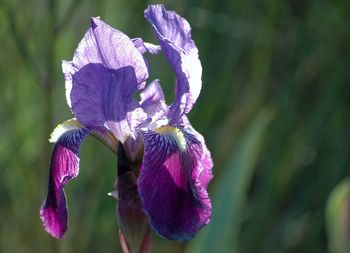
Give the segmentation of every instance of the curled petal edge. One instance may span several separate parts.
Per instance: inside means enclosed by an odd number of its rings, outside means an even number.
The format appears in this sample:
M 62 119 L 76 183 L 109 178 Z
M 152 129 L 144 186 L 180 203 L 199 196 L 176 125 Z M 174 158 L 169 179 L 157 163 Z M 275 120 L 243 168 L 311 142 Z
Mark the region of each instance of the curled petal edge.
M 191 110 L 200 93 L 202 83 L 201 79 L 202 71 L 202 67 L 198 55 L 198 50 L 194 42 L 191 37 L 191 28 L 189 24 L 185 19 L 174 12 L 166 10 L 163 5 L 150 5 L 145 11 L 145 17 L 152 26 L 164 54 L 171 66 L 177 77 L 175 92 L 175 99 L 170 108 L 168 117 L 175 121 L 179 119 Z
M 47 196 L 40 210 L 40 215 L 44 228 L 49 234 L 58 239 L 64 235 L 67 229 L 68 215 L 66 199 L 65 193 L 63 189 L 64 187 L 69 181 L 77 176 L 79 172 L 79 151 L 80 145 L 85 136 L 89 133 L 89 129 L 83 128 L 74 120 L 70 120 L 60 125 L 56 128 L 51 136 L 51 141 L 55 142 L 52 154 L 50 166 L 49 183 Z M 57 133 L 61 133 L 59 137 Z M 76 123 L 74 128 L 74 122 Z

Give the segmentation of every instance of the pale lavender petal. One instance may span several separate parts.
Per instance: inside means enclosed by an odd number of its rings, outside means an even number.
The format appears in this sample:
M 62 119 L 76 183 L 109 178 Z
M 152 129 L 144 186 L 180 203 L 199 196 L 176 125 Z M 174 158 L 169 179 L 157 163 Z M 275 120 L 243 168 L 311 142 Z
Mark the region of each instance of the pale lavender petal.
M 170 126 L 168 126 L 155 130 L 158 132 L 150 131 L 143 133 L 144 143 L 144 156 L 140 174 L 138 181 L 140 195 L 144 205 L 144 210 L 149 217 L 152 226 L 158 234 L 166 238 L 174 240 L 182 241 L 190 239 L 197 233 L 200 228 L 209 223 L 211 214 L 211 203 L 206 189 L 209 180 L 207 170 L 210 170 L 212 163 L 209 162 L 203 143 L 190 133 Z M 202 179 L 203 176 L 207 178 Z
M 146 79 L 148 78 L 148 69 L 143 57 L 130 38 L 123 33 L 113 28 L 98 18 L 91 18 L 91 28 L 85 33 L 84 37 L 79 44 L 76 50 L 72 61 L 62 61 L 62 68 L 66 82 L 66 96 L 68 105 L 71 106 L 70 99 L 70 93 L 73 85 L 72 80 L 72 76 L 83 67 L 90 63 L 101 63 L 105 68 L 114 70 L 128 66 L 134 69 L 138 89 L 144 88 Z
M 141 100 L 140 104 L 142 108 L 147 114 L 147 119 L 141 124 L 139 126 L 140 130 L 141 128 L 154 129 L 160 126 L 168 124 L 169 120 L 168 119 L 168 113 L 169 109 L 165 101 L 164 95 L 161 87 L 158 80 L 154 80 L 144 89 L 140 95 Z
M 129 66 L 134 69 L 138 85 L 140 84 L 148 78 L 148 71 L 142 56 L 136 48 L 130 38 L 123 33 L 113 28 L 98 18 L 91 18 L 91 26 L 78 46 L 73 59 L 73 64 L 79 69 L 90 63 L 100 63 L 108 69 L 117 69 Z
M 199 95 L 202 83 L 201 80 L 202 69 L 200 61 L 198 57 L 198 51 L 191 37 L 191 28 L 187 21 L 172 11 L 167 11 L 163 5 L 150 5 L 145 11 L 145 16 L 152 26 L 164 54 L 171 66 L 177 77 L 175 93 L 175 100 L 171 106 L 169 118 L 176 121 L 179 118 L 190 111 Z
M 165 98 L 161 87 L 159 83 L 159 80 L 155 80 L 149 84 L 142 92 L 140 95 L 141 99 L 140 104 L 143 109 L 148 115 L 152 115 L 156 113 L 157 112 L 166 110 Z
M 138 86 L 135 74 L 134 69 L 130 67 L 124 67 L 116 70 L 112 69 L 107 69 L 101 64 L 93 64 L 89 63 L 73 75 L 73 85 L 71 93 L 72 110 L 78 121 L 87 127 L 92 128 L 100 128 L 110 130 L 115 136 L 119 140 L 124 143 L 128 136 L 136 138 L 135 128 L 146 118 L 146 116 L 139 104 L 133 97 L 134 92 L 136 91 Z
M 161 51 L 161 47 L 159 45 L 155 45 L 151 43 L 145 42 L 141 39 L 143 38 L 133 38 L 132 41 L 137 49 L 141 52 L 139 53 L 145 54 L 147 52 L 151 54 L 157 54 Z
M 48 191 L 47 196 L 40 210 L 40 216 L 46 231 L 56 238 L 61 238 L 67 230 L 67 218 L 68 220 L 67 206 L 65 194 L 63 188 L 69 181 L 77 176 L 79 172 L 79 148 L 82 141 L 88 132 L 85 128 L 66 131 L 57 141 L 54 147 L 51 159 Z

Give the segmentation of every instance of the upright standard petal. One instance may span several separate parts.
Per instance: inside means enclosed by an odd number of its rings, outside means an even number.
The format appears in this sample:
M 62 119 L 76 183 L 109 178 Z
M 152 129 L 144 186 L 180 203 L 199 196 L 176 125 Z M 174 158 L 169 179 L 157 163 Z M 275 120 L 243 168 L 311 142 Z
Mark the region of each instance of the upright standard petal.
M 62 69 L 65 76 L 66 94 L 68 106 L 71 106 L 70 95 L 73 84 L 72 81 L 72 76 L 83 67 L 90 63 L 102 64 L 105 68 L 114 70 L 125 67 L 130 67 L 134 69 L 138 89 L 142 89 L 145 85 L 145 82 L 148 77 L 148 71 L 147 66 L 142 55 L 128 36 L 108 25 L 98 18 L 91 18 L 91 26 L 78 46 L 76 50 L 72 61 L 63 61 L 62 65 Z
M 88 134 L 88 130 L 85 128 L 77 128 L 75 129 L 71 129 L 63 133 L 57 140 L 54 146 L 51 159 L 48 191 L 46 199 L 40 209 L 40 216 L 44 226 L 45 230 L 55 238 L 61 238 L 67 229 L 67 221 L 68 217 L 66 199 L 63 188 L 69 181 L 77 176 L 79 172 L 79 147 L 84 137 Z
M 142 92 L 140 95 L 141 99 L 140 104 L 144 111 L 150 116 L 152 116 L 156 113 L 162 111 L 163 113 L 166 109 L 166 107 L 165 98 L 162 89 L 159 83 L 159 80 L 155 80 L 149 84 Z
M 183 115 L 189 112 L 199 95 L 201 88 L 201 77 L 202 69 L 200 61 L 198 57 L 198 51 L 191 37 L 191 28 L 187 21 L 172 11 L 167 11 L 163 5 L 150 5 L 145 11 L 145 16 L 152 26 L 164 54 L 171 66 L 177 77 L 175 93 L 175 100 L 171 106 L 170 111 L 171 115 L 169 117 L 175 121 Z
M 144 210 L 150 219 L 152 226 L 158 234 L 168 239 L 182 241 L 191 239 L 198 231 L 203 226 L 209 223 L 211 214 L 211 203 L 206 189 L 208 181 L 208 174 L 206 171 L 211 169 L 212 163 L 207 160 L 206 148 L 194 135 L 189 132 L 169 126 L 164 126 L 152 131 L 148 131 L 143 134 L 144 142 L 144 156 L 138 181 L 140 195 L 144 205 Z M 202 179 L 203 175 L 206 179 Z
M 162 125 L 166 125 L 170 122 L 167 117 L 168 113 L 168 107 L 165 101 L 165 98 L 161 87 L 158 80 L 156 79 L 149 84 L 142 92 L 140 95 L 141 99 L 140 104 L 142 108 L 147 114 L 147 120 L 142 123 L 139 127 L 139 129 L 149 129 L 153 130 Z
M 107 69 L 101 64 L 95 64 L 89 63 L 73 75 L 73 87 L 71 93 L 72 110 L 78 121 L 90 128 L 100 128 L 110 130 L 115 136 L 119 140 L 124 143 L 128 135 L 136 139 L 136 134 L 135 129 L 138 124 L 145 120 L 146 116 L 139 104 L 132 96 L 137 89 L 137 79 L 133 68 L 129 67 L 125 67 L 118 69 Z
M 100 63 L 108 69 L 117 69 L 129 66 L 134 69 L 136 78 L 138 84 L 142 84 L 148 77 L 148 73 L 146 65 L 140 52 L 135 48 L 134 44 L 128 36 L 121 32 L 113 28 L 98 18 L 91 18 L 91 26 L 78 46 L 73 59 L 73 64 L 79 69 L 90 63 Z

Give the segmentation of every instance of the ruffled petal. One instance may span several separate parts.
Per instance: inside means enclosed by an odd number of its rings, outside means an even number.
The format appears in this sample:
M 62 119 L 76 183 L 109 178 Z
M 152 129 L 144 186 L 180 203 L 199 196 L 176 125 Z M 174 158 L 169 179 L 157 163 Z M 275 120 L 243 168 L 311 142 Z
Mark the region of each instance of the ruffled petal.
M 134 69 L 138 89 L 144 88 L 146 79 L 148 78 L 148 69 L 146 64 L 142 55 L 128 36 L 108 25 L 98 18 L 91 18 L 91 26 L 78 46 L 76 50 L 72 61 L 62 61 L 62 69 L 65 76 L 66 93 L 68 106 L 71 106 L 70 97 L 70 92 L 72 88 L 72 76 L 83 67 L 90 63 L 101 63 L 105 68 L 114 70 L 128 66 Z
M 188 131 L 168 126 L 164 126 L 153 131 L 144 132 L 143 136 L 144 140 L 144 156 L 138 181 L 140 195 L 144 205 L 144 210 L 150 219 L 152 226 L 158 234 L 168 239 L 182 241 L 191 239 L 198 231 L 203 226 L 209 223 L 211 214 L 211 203 L 206 188 L 209 181 L 207 170 L 211 170 L 211 160 L 205 152 L 206 148 L 201 141 Z
M 143 111 L 139 104 L 132 96 L 137 89 L 137 80 L 135 74 L 134 69 L 130 67 L 125 67 L 117 69 L 107 69 L 101 64 L 95 64 L 89 63 L 73 75 L 73 87 L 71 92 L 72 110 L 79 122 L 90 128 L 101 128 L 110 130 L 115 136 L 119 140 L 124 143 L 128 136 L 136 138 L 135 127 L 146 119 L 146 115 Z
M 69 181 L 77 176 L 79 172 L 79 148 L 82 141 L 89 131 L 85 128 L 81 128 L 77 127 L 76 129 L 70 129 L 62 134 L 57 140 L 54 146 L 51 159 L 48 191 L 46 199 L 40 209 L 40 216 L 44 226 L 45 230 L 55 238 L 61 238 L 67 230 L 67 218 L 68 220 L 67 206 L 65 194 L 63 188 Z
M 152 26 L 164 54 L 171 66 L 177 77 L 175 93 L 175 100 L 170 109 L 171 116 L 169 116 L 172 120 L 176 120 L 191 110 L 200 92 L 202 83 L 201 80 L 202 69 L 200 61 L 198 57 L 198 51 L 191 37 L 191 29 L 189 24 L 186 20 L 175 13 L 175 12 L 166 10 L 163 5 L 150 5 L 145 11 L 145 16 Z
M 155 45 L 151 43 L 145 42 L 141 39 L 143 38 L 133 38 L 132 41 L 137 49 L 141 52 L 139 53 L 145 54 L 147 52 L 151 54 L 157 54 L 161 51 L 161 47 L 159 45 Z

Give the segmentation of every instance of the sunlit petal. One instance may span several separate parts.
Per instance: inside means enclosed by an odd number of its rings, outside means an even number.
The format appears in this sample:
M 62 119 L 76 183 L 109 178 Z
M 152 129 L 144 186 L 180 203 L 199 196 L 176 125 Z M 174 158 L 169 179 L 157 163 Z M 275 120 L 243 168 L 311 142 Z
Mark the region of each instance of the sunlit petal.
M 135 127 L 141 123 L 146 117 L 138 102 L 132 97 L 137 88 L 137 82 L 134 69 L 130 67 L 126 67 L 115 70 L 111 69 L 107 69 L 101 64 L 88 64 L 73 75 L 73 87 L 71 92 L 72 110 L 78 121 L 90 128 L 102 128 L 110 130 L 119 141 L 124 142 L 129 135 L 136 139 Z
M 71 100 L 70 95 L 73 84 L 71 79 L 75 73 L 88 64 L 92 63 L 97 64 L 102 64 L 107 69 L 117 69 L 127 67 L 131 67 L 134 71 L 137 85 L 137 89 L 142 89 L 148 76 L 148 70 L 146 64 L 142 55 L 128 36 L 121 32 L 113 28 L 98 18 L 91 18 L 91 25 L 89 29 L 85 34 L 84 37 L 79 44 L 76 50 L 72 61 L 62 61 L 62 69 L 65 76 L 66 94 L 68 106 L 71 106 Z
M 189 112 L 199 95 L 202 83 L 201 80 L 202 68 L 199 60 L 197 47 L 191 37 L 191 28 L 187 21 L 172 11 L 167 11 L 163 5 L 150 5 L 145 11 L 145 16 L 152 26 L 164 54 L 171 66 L 177 77 L 175 93 L 175 100 L 171 106 L 170 111 L 170 118 L 174 120 Z
M 143 38 L 133 38 L 132 41 L 137 49 L 141 52 L 139 53 L 145 54 L 147 52 L 151 54 L 157 54 L 161 51 L 161 47 L 159 45 L 155 45 L 151 43 L 145 42 L 141 39 Z

